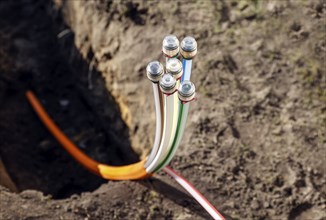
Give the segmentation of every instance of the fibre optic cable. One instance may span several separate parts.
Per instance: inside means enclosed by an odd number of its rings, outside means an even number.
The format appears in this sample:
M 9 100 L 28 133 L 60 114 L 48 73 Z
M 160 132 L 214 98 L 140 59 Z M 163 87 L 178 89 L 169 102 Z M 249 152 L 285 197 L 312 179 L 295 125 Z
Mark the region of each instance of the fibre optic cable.
M 195 88 L 192 83 L 186 81 L 179 86 L 179 80 L 183 68 L 176 68 L 181 65 L 179 60 L 173 58 L 177 56 L 179 52 L 179 42 L 175 36 L 172 36 L 174 43 L 178 45 L 178 48 L 170 45 L 170 47 L 166 46 L 162 48 L 164 55 L 170 48 L 170 52 L 174 50 L 174 55 L 166 56 L 166 60 L 167 72 L 170 73 L 176 81 L 175 88 L 179 88 L 178 94 L 179 102 L 176 94 L 170 93 L 168 84 L 171 80 L 162 81 L 160 85 L 158 82 L 164 73 L 163 67 L 160 63 L 147 68 L 147 75 L 153 83 L 153 88 L 156 116 L 156 123 L 155 136 L 153 148 L 163 139 L 165 128 L 170 126 L 168 120 L 163 119 L 167 117 L 166 112 L 174 112 L 170 115 L 178 116 L 174 120 L 175 132 L 167 135 L 170 139 L 171 144 L 160 153 L 155 154 L 162 158 L 156 162 L 161 162 L 158 169 L 162 169 L 173 178 L 191 195 L 199 202 L 214 219 L 224 219 L 223 217 L 202 194 L 182 176 L 166 165 L 170 162 L 181 140 L 185 125 L 189 107 L 189 101 L 194 99 Z M 146 178 L 153 175 L 145 169 L 147 159 L 129 165 L 121 166 L 112 166 L 100 163 L 90 158 L 77 147 L 60 129 L 50 117 L 45 110 L 42 105 L 33 92 L 27 90 L 26 94 L 27 98 L 35 112 L 46 127 L 69 154 L 87 169 L 105 179 L 114 180 L 133 180 Z M 188 77 L 184 77 L 190 80 L 192 62 L 188 63 L 186 61 L 196 55 L 197 51 L 197 43 L 195 43 L 196 49 L 192 50 L 183 45 L 182 55 L 185 68 Z M 175 97 L 169 100 L 168 97 Z M 172 111 L 167 109 L 175 109 Z M 175 60 L 170 62 L 168 60 Z M 158 171 L 157 168 L 154 172 Z M 191 92 L 193 87 L 193 93 Z
M 158 94 L 160 93 L 157 79 L 156 77 L 154 82 L 152 78 L 152 74 L 157 74 L 157 72 L 163 72 L 163 66 L 157 61 L 148 64 L 147 69 L 147 74 L 149 78 L 153 83 L 153 89 L 155 102 L 156 114 L 156 130 L 154 142 L 153 147 L 145 165 L 145 167 L 148 167 L 153 160 L 155 156 L 158 152 L 161 136 L 162 129 L 158 130 L 158 126 L 161 126 L 161 123 L 159 122 L 162 118 L 160 109 L 159 105 L 163 102 L 160 102 L 158 98 L 160 98 Z M 182 70 L 182 65 L 181 61 L 175 58 L 172 58 L 167 61 L 166 70 L 166 72 L 171 74 L 175 79 L 179 79 L 182 75 L 183 71 Z M 176 89 L 178 87 L 179 83 L 179 81 L 177 81 Z M 176 113 L 177 115 L 179 110 L 179 108 Z
M 179 79 L 182 75 L 183 71 L 182 70 L 182 64 L 178 59 L 172 58 L 175 57 L 179 54 L 179 41 L 176 36 L 172 35 L 168 35 L 164 37 L 162 44 L 162 50 L 163 54 L 166 58 L 166 71 L 172 75 L 175 79 Z M 155 141 L 160 140 L 161 140 L 163 134 L 161 130 L 161 134 L 159 139 L 158 137 L 158 133 L 156 131 L 155 137 L 154 144 L 149 157 L 148 158 L 145 164 L 145 167 L 149 167 L 158 152 L 159 148 Z M 161 114 L 159 117 L 156 113 L 156 116 L 160 118 L 163 123 L 161 123 L 164 127 L 164 109 L 161 108 Z M 160 103 L 162 108 L 163 105 L 164 107 L 164 99 L 162 97 L 163 96 L 161 91 L 158 91 L 162 99 Z M 156 98 L 155 103 L 156 107 L 155 107 L 157 110 L 158 103 L 157 99 Z M 157 88 L 156 88 L 152 91 L 154 91 L 154 99 L 155 97 L 155 93 L 157 92 Z M 147 75 L 151 73 L 150 72 L 148 68 L 147 71 Z M 176 85 L 177 89 L 179 85 L 179 80 Z M 160 153 L 164 154 L 165 151 L 161 150 Z M 159 155 L 157 157 L 159 158 L 163 155 Z M 158 121 L 158 118 L 155 119 Z M 158 84 L 157 87 L 159 87 Z M 148 66 L 149 67 L 150 63 Z
M 195 87 L 193 83 L 189 81 L 183 81 L 180 86 L 178 92 L 180 109 L 179 111 L 179 115 L 178 119 L 177 128 L 172 145 L 172 146 L 169 151 L 169 152 L 165 158 L 159 166 L 158 165 L 154 171 L 155 172 L 157 172 L 163 168 L 170 163 L 176 152 L 182 139 L 183 134 L 184 132 L 188 114 L 189 106 L 190 102 L 195 99 Z
M 173 139 L 176 129 L 178 117 L 177 113 L 178 109 L 177 101 L 176 87 L 177 83 L 174 77 L 170 74 L 164 74 L 160 82 L 160 88 L 163 94 L 164 98 L 164 117 L 163 132 L 161 142 L 157 153 L 152 163 L 147 166 L 146 171 L 151 174 L 157 166 L 162 162 L 168 153 L 169 149 L 172 145 Z
M 196 56 L 197 52 L 197 43 L 195 39 L 193 37 L 187 36 L 181 41 L 180 48 L 180 52 L 183 58 L 183 61 L 182 59 L 184 73 L 181 79 L 181 82 L 185 80 L 190 80 L 192 64 L 192 59 Z
M 175 58 L 172 58 L 167 61 L 166 70 L 166 72 L 171 74 L 177 81 L 176 89 L 177 88 L 178 88 L 180 83 L 179 79 L 181 78 L 183 72 L 182 65 L 181 61 Z M 171 145 L 166 149 L 168 149 L 166 155 L 165 153 L 164 157 L 162 156 L 161 162 L 156 164 L 154 171 L 155 173 L 156 171 L 158 166 L 164 162 L 167 158 L 167 157 L 170 153 L 171 149 L 173 145 L 173 142 L 171 142 Z M 182 116 L 178 113 L 180 112 L 180 108 L 182 107 L 180 102 L 177 99 L 177 111 L 174 112 L 175 115 L 176 113 L 177 121 L 177 125 L 175 126 L 178 126 L 178 121 L 181 119 L 178 117 Z M 175 132 L 171 138 L 173 141 L 174 139 L 176 134 Z
M 43 123 L 61 145 L 73 158 L 90 171 L 106 179 L 115 180 L 129 180 L 142 179 L 151 175 L 145 170 L 144 166 L 146 159 L 140 161 L 133 164 L 121 166 L 112 166 L 100 163 L 94 160 L 88 156 L 82 151 L 64 134 L 47 113 L 40 102 L 32 91 L 27 91 L 26 95 L 28 100 L 38 116 Z
M 82 165 L 90 171 L 100 176 L 105 179 L 114 180 L 118 180 L 115 178 L 111 179 L 112 176 L 102 171 L 98 168 L 100 164 L 90 158 L 76 147 L 72 142 L 60 129 L 50 117 L 45 110 L 40 102 L 32 91 L 27 91 L 26 96 L 33 109 L 42 122 L 67 152 Z M 223 217 L 201 193 L 190 183 L 186 179 L 169 167 L 165 167 L 164 171 L 173 178 L 191 195 L 197 200 L 202 207 L 206 209 L 211 216 L 215 219 L 224 219 Z M 139 173 L 133 176 L 129 175 L 136 172 L 133 171 L 138 169 L 134 165 L 130 166 L 121 166 L 130 169 L 124 172 L 129 174 L 123 178 L 117 178 L 123 180 L 140 179 L 145 178 L 150 176 L 145 173 Z M 143 166 L 144 160 L 143 161 L 136 163 L 140 168 Z M 109 172 L 113 172 L 118 171 L 115 169 Z M 214 218 L 217 216 L 221 216 L 221 218 Z
M 221 214 L 195 187 L 182 176 L 171 168 L 167 166 L 162 169 L 165 171 L 165 172 L 175 179 L 175 181 L 181 185 L 189 194 L 193 196 L 193 197 L 208 213 L 214 220 L 225 220 L 225 219 Z
M 162 108 L 161 106 L 163 102 L 162 101 L 162 95 L 160 95 L 159 81 L 162 77 L 164 73 L 164 69 L 162 65 L 162 64 L 157 61 L 152 61 L 147 65 L 146 72 L 147 72 L 147 76 L 152 82 L 154 97 L 155 108 L 156 116 L 156 125 L 154 143 L 150 154 L 145 164 L 145 167 L 149 166 L 149 165 L 153 160 L 158 151 L 160 145 L 162 129 Z
M 154 172 L 156 172 L 161 169 L 171 161 L 177 149 L 182 138 L 184 128 L 189 108 L 189 104 L 180 102 L 178 104 L 178 116 L 177 129 L 175 135 L 173 138 L 172 146 L 169 147 L 169 151 L 165 158 L 162 161 L 162 162 L 155 167 Z M 196 40 L 192 37 L 185 37 L 182 41 L 180 47 L 180 51 L 183 58 L 183 72 L 181 82 L 185 81 L 189 81 L 191 76 L 192 59 L 197 53 L 197 44 Z M 172 60 L 177 64 L 176 59 L 171 59 L 167 61 L 167 66 Z M 194 84 L 190 83 L 191 84 L 185 84 L 185 89 Z M 194 95 L 194 91 L 193 93 L 192 95 Z M 194 85 L 193 88 L 194 90 Z M 182 94 L 181 98 L 182 99 Z M 180 128 L 180 133 L 179 131 Z

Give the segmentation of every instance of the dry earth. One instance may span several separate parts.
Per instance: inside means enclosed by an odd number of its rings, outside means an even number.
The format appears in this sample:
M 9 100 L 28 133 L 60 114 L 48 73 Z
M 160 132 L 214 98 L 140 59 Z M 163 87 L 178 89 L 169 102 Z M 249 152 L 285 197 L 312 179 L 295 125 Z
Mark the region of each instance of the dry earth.
M 74 142 L 91 156 L 103 162 L 117 165 L 130 163 L 147 154 L 153 141 L 155 116 L 150 84 L 144 72 L 148 62 L 153 59 L 163 60 L 160 52 L 162 38 L 171 32 L 181 39 L 188 34 L 198 39 L 199 53 L 195 59 L 192 80 L 196 84 L 198 98 L 191 106 L 185 136 L 171 166 L 183 174 L 220 210 L 230 219 L 276 219 L 319 220 L 326 219 L 326 105 L 326 1 L 310 1 L 290 0 L 258 1 L 215 0 L 181 1 L 109 1 L 20 0 L 16 1 L 5 0 L 0 2 L 0 157 L 4 166 L 0 166 L 0 189 L 0 219 L 208 219 L 207 214 L 165 174 L 143 181 L 107 182 L 87 172 L 65 153 L 39 121 L 24 97 L 26 89 L 32 89 L 41 99 L 49 113 Z

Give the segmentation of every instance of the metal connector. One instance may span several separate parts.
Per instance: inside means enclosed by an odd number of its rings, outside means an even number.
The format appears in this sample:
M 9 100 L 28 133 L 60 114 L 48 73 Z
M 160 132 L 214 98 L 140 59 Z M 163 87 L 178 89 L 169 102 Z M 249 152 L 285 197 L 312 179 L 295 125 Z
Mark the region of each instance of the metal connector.
M 178 80 L 182 75 L 183 73 L 182 63 L 179 59 L 175 58 L 172 58 L 168 60 L 166 66 L 166 72 L 172 74 L 174 78 Z
M 179 89 L 178 90 L 178 96 L 181 102 L 182 101 L 184 103 L 189 102 L 193 100 L 194 100 L 195 96 L 195 85 L 190 81 L 183 81 L 180 85 Z
M 147 77 L 154 83 L 158 83 L 161 79 L 164 73 L 164 68 L 162 64 L 160 62 L 156 61 L 153 61 L 149 63 L 146 68 Z
M 176 80 L 171 74 L 167 73 L 166 75 L 165 73 L 160 81 L 160 88 L 163 93 L 169 95 L 173 94 L 176 90 L 176 84 L 177 86 Z
M 181 55 L 182 55 L 184 59 L 192 59 L 197 53 L 197 43 L 195 39 L 193 37 L 187 36 L 181 42 L 180 49 Z
M 176 57 L 179 53 L 180 48 L 179 47 L 179 41 L 176 36 L 172 35 L 167 35 L 163 40 L 162 50 L 164 55 L 169 58 L 171 58 Z

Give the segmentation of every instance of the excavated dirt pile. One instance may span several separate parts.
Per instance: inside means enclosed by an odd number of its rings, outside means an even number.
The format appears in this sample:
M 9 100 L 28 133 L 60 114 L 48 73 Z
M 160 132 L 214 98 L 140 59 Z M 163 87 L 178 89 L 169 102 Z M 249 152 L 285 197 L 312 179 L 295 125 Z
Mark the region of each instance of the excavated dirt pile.
M 192 80 L 197 87 L 197 100 L 192 103 L 183 141 L 171 165 L 191 182 L 229 219 L 276 219 L 319 220 L 326 219 L 326 133 L 326 1 L 279 0 L 263 1 L 256 0 L 140 1 L 116 1 L 106 0 L 86 1 L 50 0 L 0 1 L 0 219 L 209 219 L 209 215 L 171 179 L 162 172 L 154 178 L 141 181 L 106 181 L 88 172 L 74 161 L 60 146 L 40 122 L 25 98 L 25 92 L 29 89 L 35 92 L 49 113 L 66 134 L 84 151 L 101 162 L 116 165 L 129 164 L 147 156 L 154 138 L 155 118 L 151 87 L 145 73 L 146 64 L 153 59 L 163 60 L 161 53 L 161 41 L 166 34 L 174 34 L 181 39 L 189 34 L 198 40 L 198 54 L 194 61 Z

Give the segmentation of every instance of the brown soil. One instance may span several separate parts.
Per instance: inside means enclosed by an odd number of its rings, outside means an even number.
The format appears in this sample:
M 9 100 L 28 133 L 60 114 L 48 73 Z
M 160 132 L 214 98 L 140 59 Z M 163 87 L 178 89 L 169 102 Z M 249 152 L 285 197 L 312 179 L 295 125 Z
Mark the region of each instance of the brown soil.
M 89 173 L 69 157 L 43 126 L 27 102 L 24 93 L 31 88 L 41 99 L 49 113 L 63 130 L 80 148 L 99 161 L 116 165 L 131 163 L 147 155 L 154 137 L 155 118 L 150 85 L 143 70 L 151 59 L 162 59 L 160 49 L 163 36 L 172 33 L 181 39 L 188 34 L 198 39 L 199 54 L 195 59 L 192 79 L 198 91 L 197 101 L 192 103 L 185 135 L 179 150 L 171 165 L 189 180 L 220 210 L 230 219 L 326 219 L 326 139 L 325 135 L 326 125 L 326 1 L 308 1 L 290 0 L 266 1 L 208 1 L 125 1 L 119 3 L 108 0 L 99 1 L 29 0 L 6 1 L 0 1 L 0 165 L 0 183 L 6 187 L 0 186 L 0 219 L 206 219 L 210 217 L 180 187 L 162 173 L 155 178 L 143 181 L 106 181 Z

